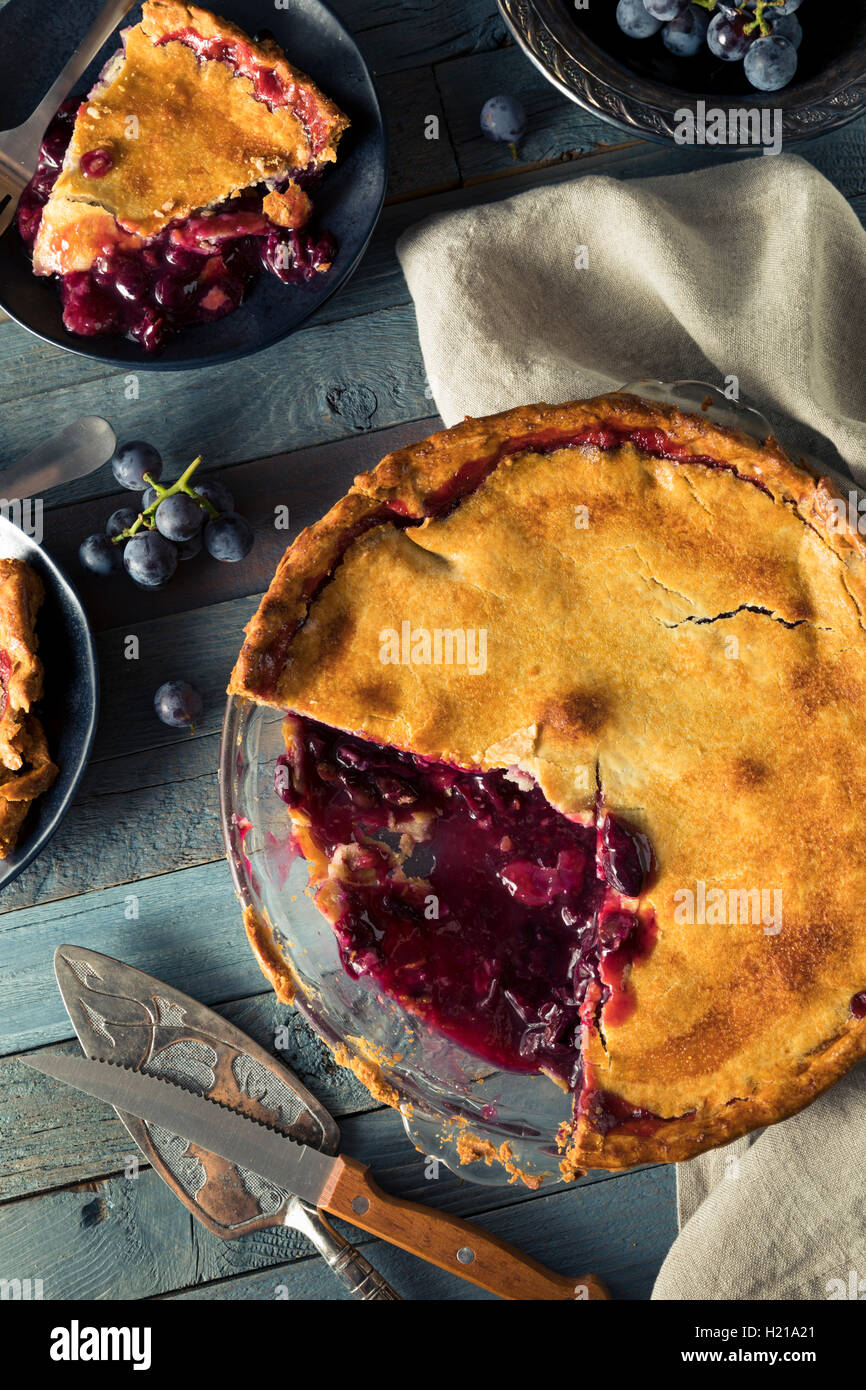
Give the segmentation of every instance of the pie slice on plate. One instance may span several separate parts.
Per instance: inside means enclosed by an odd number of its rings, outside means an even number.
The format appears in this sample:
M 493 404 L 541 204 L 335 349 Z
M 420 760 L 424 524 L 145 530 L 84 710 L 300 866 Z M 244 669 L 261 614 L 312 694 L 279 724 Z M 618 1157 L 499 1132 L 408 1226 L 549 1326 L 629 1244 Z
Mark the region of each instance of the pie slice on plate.
M 563 1172 L 684 1158 L 797 1111 L 866 1052 L 866 875 L 861 812 L 866 800 L 866 546 L 828 485 L 793 464 L 771 437 L 763 442 L 666 405 L 619 393 L 556 407 L 541 404 L 462 424 L 389 456 L 289 548 L 248 630 L 229 690 L 286 712 L 286 752 L 276 778 L 320 908 L 333 924 L 344 964 L 473 1053 L 504 1069 L 544 1072 L 574 1093 L 574 1124 L 563 1135 Z
M 36 175 L 19 204 L 19 229 L 32 250 L 34 273 L 61 277 L 66 328 L 79 334 L 123 333 L 152 350 L 184 324 L 220 317 L 237 307 L 254 273 L 263 264 L 285 281 L 307 280 L 328 269 L 335 249 L 329 237 L 310 232 L 311 188 L 323 168 L 336 159 L 338 142 L 349 121 L 309 78 L 292 67 L 274 41 L 254 42 L 233 24 L 199 8 L 165 0 L 145 0 L 142 22 L 124 33 L 124 43 L 82 105 L 63 108 L 47 134 Z
M 43 667 L 36 653 L 35 621 L 45 595 L 41 579 L 25 562 L 15 559 L 0 559 L 0 858 L 6 858 L 16 842 L 24 819 L 34 800 L 51 786 L 59 771 L 51 759 L 42 725 L 30 709 L 43 693 Z

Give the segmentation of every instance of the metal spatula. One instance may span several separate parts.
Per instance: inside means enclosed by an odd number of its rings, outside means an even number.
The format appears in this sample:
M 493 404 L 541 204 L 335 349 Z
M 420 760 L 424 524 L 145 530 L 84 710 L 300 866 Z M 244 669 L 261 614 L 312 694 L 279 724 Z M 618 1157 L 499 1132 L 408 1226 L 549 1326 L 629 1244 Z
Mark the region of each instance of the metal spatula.
M 28 498 L 45 492 L 64 483 L 86 476 L 100 468 L 111 458 L 117 443 L 115 432 L 109 422 L 99 416 L 85 416 L 71 422 L 22 458 L 10 463 L 0 465 L 0 490 L 5 498 Z
M 0 133 L 0 236 L 12 221 L 21 194 L 35 171 L 41 141 L 50 120 L 110 35 L 132 8 L 136 0 L 108 0 L 46 95 L 29 118 L 22 125 Z
M 107 956 L 74 945 L 58 947 L 54 959 L 57 982 L 82 1048 L 90 1059 L 112 1062 L 170 1080 L 258 1119 L 327 1154 L 336 1154 L 341 1136 L 336 1122 L 291 1071 L 224 1018 L 161 981 Z M 363 1256 L 337 1233 L 316 1208 L 261 1177 L 132 1114 L 116 1111 L 149 1163 L 204 1226 L 226 1240 L 270 1226 L 289 1226 L 305 1234 L 350 1293 L 363 1300 L 399 1300 L 398 1296 Z

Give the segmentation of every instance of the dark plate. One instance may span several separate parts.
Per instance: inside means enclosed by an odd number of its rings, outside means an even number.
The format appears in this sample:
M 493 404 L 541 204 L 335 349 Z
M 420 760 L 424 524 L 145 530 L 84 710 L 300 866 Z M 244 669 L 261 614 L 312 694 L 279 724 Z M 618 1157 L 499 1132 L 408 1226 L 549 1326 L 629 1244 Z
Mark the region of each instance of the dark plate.
M 5 860 L 0 860 L 0 891 L 36 857 L 54 834 L 70 805 L 86 765 L 94 738 L 98 712 L 98 671 L 91 632 L 80 601 L 58 566 L 35 541 L 0 515 L 0 557 L 19 558 L 31 565 L 39 574 L 45 586 L 45 599 L 36 623 L 40 654 L 45 667 L 45 696 L 34 709 L 43 723 L 52 757 L 60 768 L 59 776 L 49 791 L 36 800 L 24 823 L 17 844 Z
M 647 40 L 628 39 L 616 25 L 614 0 L 577 11 L 569 0 L 498 0 L 499 7 L 519 44 L 550 81 L 573 100 L 615 126 L 641 136 L 673 144 L 677 111 L 702 99 L 715 108 L 766 108 L 782 110 L 782 144 L 834 130 L 866 112 L 866 6 L 859 4 L 835 5 L 830 23 L 818 0 L 813 0 L 800 11 L 804 30 L 797 75 L 789 86 L 775 93 L 759 93 L 747 83 L 741 65 L 714 59 L 708 48 L 693 59 L 677 58 L 666 50 L 659 34 Z
M 46 341 L 86 357 L 153 370 L 185 369 L 238 358 L 283 340 L 340 287 L 356 267 L 370 239 L 383 202 L 387 173 L 387 143 L 379 98 L 363 56 L 348 31 L 321 0 L 281 0 L 282 9 L 267 0 L 228 0 L 213 7 L 251 34 L 267 28 L 298 67 L 309 73 L 349 116 L 352 124 L 340 143 L 338 163 L 326 172 L 316 197 L 317 223 L 334 233 L 339 248 L 333 266 L 315 285 L 286 286 L 264 271 L 239 309 L 222 320 L 185 329 L 158 354 L 148 355 L 138 345 L 123 338 L 81 338 L 63 328 L 58 282 L 33 276 L 29 258 L 13 224 L 0 240 L 0 306 L 17 322 Z M 0 124 L 6 129 L 24 120 L 59 71 L 99 7 L 98 0 L 82 0 L 45 10 L 44 0 L 10 0 L 0 15 Z M 90 66 L 79 88 L 87 91 L 119 42 L 113 37 Z M 40 35 L 36 79 L 30 67 L 34 30 Z M 141 10 L 136 7 L 125 23 L 137 23 Z

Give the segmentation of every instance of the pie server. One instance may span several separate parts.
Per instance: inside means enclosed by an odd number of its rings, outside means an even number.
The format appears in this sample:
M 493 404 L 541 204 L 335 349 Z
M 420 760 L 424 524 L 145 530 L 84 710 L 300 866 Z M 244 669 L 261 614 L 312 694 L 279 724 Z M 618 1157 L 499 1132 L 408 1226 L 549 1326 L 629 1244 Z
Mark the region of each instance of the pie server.
M 72 422 L 15 463 L 0 467 L 0 493 L 7 499 L 21 499 L 40 494 L 60 484 L 90 474 L 107 462 L 116 447 L 116 435 L 108 421 L 99 416 L 84 416 Z
M 571 1278 L 554 1273 L 495 1236 L 456 1217 L 381 1192 L 365 1166 L 346 1156 L 325 1153 L 322 1132 L 315 1133 L 318 1114 L 327 1117 L 327 1138 L 339 1133 L 332 1119 L 282 1066 L 233 1026 L 162 983 L 94 952 L 64 945 L 55 954 L 58 981 L 77 1030 L 96 1059 L 52 1053 L 26 1058 L 28 1065 L 115 1106 L 127 1128 L 166 1180 L 204 1223 L 221 1235 L 241 1233 L 230 1226 L 240 1218 L 246 1230 L 275 1223 L 274 1213 L 293 1199 L 321 1209 L 504 1298 L 536 1300 L 607 1299 L 607 1289 L 594 1275 Z M 247 1209 L 230 1214 L 221 1190 L 234 1175 L 249 1198 L 266 1197 L 268 1213 L 256 1219 Z M 190 1199 L 191 1172 L 198 1169 L 194 1199 Z M 292 1124 L 290 1106 L 297 1120 L 300 1092 L 303 1120 Z
M 76 946 L 59 946 L 54 954 L 54 968 L 61 995 L 81 1044 L 89 1058 L 107 1060 L 172 1080 L 267 1122 L 326 1152 L 336 1152 L 341 1135 L 333 1118 L 283 1064 L 223 1017 L 163 982 L 108 956 Z M 226 1240 L 268 1227 L 292 1227 L 306 1236 L 343 1284 L 356 1298 L 395 1300 L 399 1297 L 373 1267 L 309 1205 L 279 1186 L 201 1146 L 191 1147 L 182 1130 L 150 1125 L 137 1117 L 143 1112 L 133 1103 L 117 1107 L 118 1116 L 157 1173 L 208 1230 Z
M 0 236 L 7 228 L 13 219 L 20 196 L 35 170 L 41 141 L 48 125 L 57 110 L 110 35 L 133 7 L 135 0 L 108 0 L 52 86 L 27 121 L 15 128 L 0 132 Z

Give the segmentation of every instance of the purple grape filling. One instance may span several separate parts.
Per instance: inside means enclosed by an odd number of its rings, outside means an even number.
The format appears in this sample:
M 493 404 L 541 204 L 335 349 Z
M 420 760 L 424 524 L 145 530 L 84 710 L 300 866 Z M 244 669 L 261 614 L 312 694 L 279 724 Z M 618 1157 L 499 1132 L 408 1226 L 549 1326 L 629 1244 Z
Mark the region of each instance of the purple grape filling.
M 643 834 L 625 829 L 621 822 L 612 817 L 607 817 L 601 825 L 600 852 L 600 866 L 603 876 L 611 888 L 625 896 L 636 897 L 640 895 L 651 864 L 652 856 L 649 842 Z
M 214 321 L 236 310 L 263 268 L 288 285 L 310 283 L 329 268 L 337 252 L 331 233 L 310 227 L 288 228 L 276 225 L 262 212 L 262 192 L 258 191 L 231 200 L 214 210 L 171 224 L 138 249 L 128 250 L 109 245 L 88 270 L 70 272 L 60 277 L 64 326 L 80 336 L 124 335 L 150 352 L 158 351 L 172 335 L 194 324 Z M 49 126 L 41 146 L 36 171 L 20 200 L 17 215 L 19 234 L 32 253 L 44 207 L 59 174 L 73 130 L 78 104 L 74 99 L 63 104 Z M 110 172 L 114 162 L 110 150 L 98 148 L 81 155 L 82 172 L 95 182 Z M 321 171 L 314 166 L 288 175 L 306 191 L 315 186 Z
M 612 1092 L 600 1088 L 584 1095 L 580 1112 L 597 1132 L 604 1135 L 615 1129 L 647 1137 L 655 1133 L 664 1122 L 662 1118 L 650 1110 L 634 1107 Z
M 98 179 L 106 176 L 114 166 L 114 158 L 110 150 L 103 148 L 97 148 L 82 154 L 79 162 L 81 170 L 84 176 L 91 179 Z
M 646 838 L 602 811 L 589 826 L 571 819 L 552 807 L 539 788 L 500 770 L 483 771 L 461 768 L 368 741 L 305 718 L 289 717 L 288 753 L 279 760 L 275 786 L 281 798 L 308 818 L 311 836 L 340 879 L 336 934 L 343 966 L 350 975 L 372 977 L 380 988 L 461 1046 L 498 1067 L 521 1072 L 546 1071 L 573 1090 L 581 1086 L 581 1034 L 585 1021 L 626 1017 L 633 1003 L 628 981 L 631 965 L 651 951 L 656 932 L 651 914 L 622 903 L 626 891 L 610 881 L 610 848 L 633 900 L 639 871 L 642 887 L 652 868 Z

